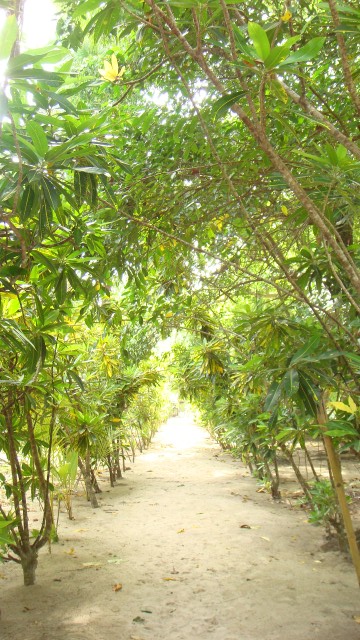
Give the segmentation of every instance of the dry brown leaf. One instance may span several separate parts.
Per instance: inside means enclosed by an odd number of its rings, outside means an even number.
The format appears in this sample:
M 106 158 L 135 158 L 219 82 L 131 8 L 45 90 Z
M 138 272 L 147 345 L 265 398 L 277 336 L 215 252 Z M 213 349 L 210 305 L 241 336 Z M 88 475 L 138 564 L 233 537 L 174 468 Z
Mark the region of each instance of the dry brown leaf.
M 115 592 L 121 591 L 123 587 L 124 586 L 120 583 L 117 583 L 113 585 L 112 590 Z
M 245 529 L 251 529 L 251 526 L 247 525 L 248 524 L 246 524 L 240 525 L 240 528 Z

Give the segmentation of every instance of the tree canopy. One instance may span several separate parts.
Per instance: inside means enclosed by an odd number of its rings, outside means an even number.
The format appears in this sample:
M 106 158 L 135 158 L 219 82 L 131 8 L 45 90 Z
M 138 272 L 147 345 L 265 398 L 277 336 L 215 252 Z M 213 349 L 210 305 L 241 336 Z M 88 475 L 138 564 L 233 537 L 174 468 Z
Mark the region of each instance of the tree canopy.
M 0 58 L 7 66 L 1 90 L 0 271 L 1 447 L 10 463 L 11 477 L 0 476 L 13 507 L 0 509 L 0 540 L 7 555 L 33 570 L 38 550 L 51 535 L 50 475 L 54 451 L 61 451 L 63 465 L 70 448 L 74 447 L 92 500 L 91 474 L 98 460 L 107 463 L 111 479 L 119 470 L 119 455 L 147 439 L 159 417 L 150 411 L 161 376 L 153 349 L 159 339 L 177 331 L 179 338 L 173 353 L 173 376 L 181 393 L 199 405 L 205 421 L 223 444 L 233 448 L 269 479 L 274 496 L 278 495 L 277 452 L 290 457 L 296 444 L 306 448 L 306 437 L 324 437 L 340 504 L 347 510 L 335 448 L 360 452 L 359 407 L 359 227 L 360 131 L 359 62 L 360 11 L 353 2 L 230 2 L 226 0 L 128 0 L 59 2 L 58 42 L 40 50 L 21 51 L 21 6 L 9 0 L 0 4 L 7 12 L 1 39 Z M 32 538 L 26 509 L 27 489 L 39 494 L 45 507 L 42 529 Z M 344 513 L 345 525 L 360 579 L 356 539 Z M 136 406 L 149 416 L 139 441 Z

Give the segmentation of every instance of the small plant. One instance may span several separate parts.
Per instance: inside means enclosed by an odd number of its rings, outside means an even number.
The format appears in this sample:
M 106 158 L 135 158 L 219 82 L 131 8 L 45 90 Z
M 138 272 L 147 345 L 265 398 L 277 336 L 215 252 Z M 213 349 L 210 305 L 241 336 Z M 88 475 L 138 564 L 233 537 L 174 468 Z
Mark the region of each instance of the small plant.
M 309 491 L 311 499 L 310 506 L 309 520 L 312 524 L 325 526 L 326 534 L 328 538 L 333 538 L 335 535 L 338 540 L 340 549 L 343 551 L 347 549 L 344 530 L 336 494 L 334 488 L 329 480 L 320 480 L 312 483 L 309 487 Z M 309 499 L 305 497 L 300 500 L 301 504 L 309 504 Z
M 59 482 L 58 491 L 58 505 L 60 509 L 61 500 L 64 500 L 69 519 L 73 520 L 72 505 L 72 494 L 77 477 L 78 463 L 78 453 L 75 451 L 71 451 L 67 453 L 62 464 L 53 470 Z

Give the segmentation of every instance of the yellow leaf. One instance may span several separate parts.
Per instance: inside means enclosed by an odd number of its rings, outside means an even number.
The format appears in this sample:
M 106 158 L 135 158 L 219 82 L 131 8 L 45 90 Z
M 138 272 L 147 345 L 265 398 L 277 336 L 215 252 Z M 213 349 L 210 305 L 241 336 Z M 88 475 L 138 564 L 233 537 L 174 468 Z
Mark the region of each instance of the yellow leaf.
M 116 77 L 117 76 L 119 71 L 118 67 L 118 63 L 115 55 L 113 54 L 112 53 L 111 60 L 111 65 L 112 69 L 115 73 Z
M 292 17 L 292 13 L 287 9 L 283 16 L 281 16 L 281 20 L 284 22 L 288 22 Z
M 347 412 L 348 413 L 353 414 L 354 412 L 349 406 L 342 402 L 330 402 L 329 404 L 335 408 L 335 409 Z
M 167 581 L 176 581 L 176 578 L 168 577 L 163 577 L 162 580 Z
M 350 409 L 352 409 L 352 413 L 355 413 L 357 410 L 357 406 L 351 397 L 349 395 L 348 400 L 348 401 Z
M 101 70 L 99 70 L 100 75 L 105 79 L 114 82 L 117 78 L 122 76 L 125 70 L 124 66 L 119 73 L 118 64 L 115 54 L 112 54 L 111 59 L 111 63 L 104 59 L 104 68 Z
M 121 421 L 121 419 L 119 418 L 113 418 L 112 417 L 111 422 L 116 423 L 120 423 Z
M 178 534 L 186 532 L 185 531 L 185 529 L 181 529 L 177 531 Z
M 104 63 L 104 70 L 107 74 L 107 72 L 112 72 L 113 70 L 111 63 L 109 61 L 105 60 Z
M 114 584 L 112 588 L 114 592 L 118 592 L 118 591 L 122 590 L 123 586 L 121 583 L 117 583 L 115 584 Z
M 165 316 L 167 318 L 171 318 L 173 315 L 174 314 L 170 311 L 166 313 Z
M 288 210 L 286 206 L 284 205 L 282 205 L 281 208 L 281 210 L 284 215 L 288 215 Z

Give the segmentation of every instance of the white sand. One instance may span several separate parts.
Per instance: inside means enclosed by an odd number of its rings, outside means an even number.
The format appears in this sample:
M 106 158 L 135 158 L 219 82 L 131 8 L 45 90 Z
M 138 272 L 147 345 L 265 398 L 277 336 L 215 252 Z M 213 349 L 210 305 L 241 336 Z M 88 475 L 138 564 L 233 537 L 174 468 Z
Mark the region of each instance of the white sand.
M 256 493 L 257 485 L 240 462 L 223 453 L 185 414 L 169 420 L 159 433 L 151 449 L 139 457 L 124 479 L 110 492 L 104 483 L 100 509 L 92 510 L 81 496 L 74 503 L 75 521 L 70 522 L 62 513 L 60 530 L 61 542 L 53 546 L 51 556 L 45 548 L 41 554 L 35 587 L 22 587 L 21 568 L 11 564 L 0 566 L 1 640 L 203 640 L 360 640 L 360 626 L 352 616 L 360 616 L 359 591 L 352 565 L 337 553 L 321 553 L 322 531 L 306 523 L 305 514 L 282 504 L 274 504 L 268 495 Z M 120 583 L 123 589 L 114 592 L 113 586 Z

